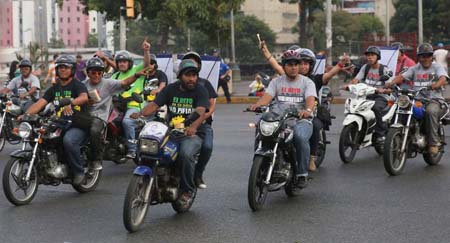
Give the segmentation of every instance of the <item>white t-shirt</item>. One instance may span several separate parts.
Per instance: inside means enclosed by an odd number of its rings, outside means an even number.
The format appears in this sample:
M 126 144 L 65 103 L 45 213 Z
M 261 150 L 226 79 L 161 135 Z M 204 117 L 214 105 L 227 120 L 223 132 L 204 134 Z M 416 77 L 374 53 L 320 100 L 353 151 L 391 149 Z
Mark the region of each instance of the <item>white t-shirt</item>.
M 433 57 L 435 60 L 435 62 L 441 65 L 447 70 L 447 64 L 446 57 L 447 59 L 448 50 L 442 49 L 438 49 L 434 51 Z
M 38 90 L 34 93 L 34 97 L 39 100 L 39 96 L 40 84 L 39 79 L 35 76 L 31 74 L 30 73 L 29 77 L 25 78 L 21 75 L 11 80 L 7 86 L 8 89 L 19 94 L 19 95 L 29 91 L 32 87 L 36 87 Z M 23 82 L 27 83 L 26 88 L 21 86 Z

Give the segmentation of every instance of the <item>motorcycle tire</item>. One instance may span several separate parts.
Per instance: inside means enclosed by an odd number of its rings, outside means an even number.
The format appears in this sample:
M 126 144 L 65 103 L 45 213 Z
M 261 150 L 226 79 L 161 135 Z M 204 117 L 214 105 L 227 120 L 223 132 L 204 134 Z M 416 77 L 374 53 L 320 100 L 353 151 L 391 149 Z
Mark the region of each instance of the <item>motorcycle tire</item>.
M 253 160 L 253 162 L 249 178 L 248 187 L 248 202 L 250 207 L 252 211 L 256 211 L 261 210 L 265 202 L 268 193 L 268 189 L 264 182 L 268 168 L 268 163 L 264 163 L 265 157 L 256 155 Z
M 432 166 L 435 165 L 439 164 L 439 163 L 441 160 L 444 153 L 443 146 L 444 145 L 441 145 L 439 153 L 436 154 L 424 153 L 423 156 L 424 159 L 427 164 Z M 444 143 L 445 139 L 445 135 L 443 126 L 441 125 L 439 128 L 439 135 L 441 140 L 441 144 L 445 144 Z
M 321 129 L 320 134 L 320 139 L 318 148 L 317 153 L 317 158 L 315 162 L 316 168 L 319 168 L 323 162 L 326 154 L 326 145 L 327 147 L 326 140 L 326 134 L 324 129 Z
M 4 130 L 3 127 L 0 133 L 0 152 L 2 151 L 5 145 L 6 141 L 6 135 Z
M 355 123 L 351 123 L 351 124 L 344 126 L 344 127 L 340 135 L 339 144 L 339 154 L 341 159 L 343 163 L 348 163 L 352 162 L 356 154 L 357 149 L 355 144 L 354 143 L 358 136 L 358 128 L 356 124 Z M 349 154 L 347 156 L 346 152 L 349 147 L 351 150 Z M 350 139 L 353 141 L 348 141 Z
M 378 145 L 374 145 L 374 148 L 378 155 L 379 154 L 380 156 L 384 155 L 384 144 L 376 144 Z
M 150 190 L 149 198 L 148 198 L 146 203 L 145 201 L 145 193 L 148 186 L 152 187 L 150 177 L 148 176 L 133 175 L 127 189 L 124 202 L 123 215 L 123 222 L 125 227 L 130 233 L 135 232 L 139 229 L 143 222 L 147 213 L 150 201 L 152 190 Z M 140 207 L 137 209 L 135 208 Z
M 72 185 L 72 186 L 77 192 L 82 193 L 87 193 L 95 190 L 99 183 L 102 176 L 102 170 L 97 170 L 95 171 L 91 170 L 87 170 L 89 171 L 85 173 L 85 180 L 82 184 L 78 185 Z
M 389 128 L 384 145 L 384 152 L 383 157 L 385 170 L 389 175 L 394 176 L 401 174 L 403 170 L 406 163 L 407 151 L 402 154 L 399 152 L 401 149 L 403 138 L 403 134 L 401 129 L 397 128 Z
M 38 179 L 38 175 L 35 166 L 33 166 L 31 173 L 29 182 L 24 182 L 29 166 L 30 161 L 19 158 L 11 158 L 7 163 L 4 169 L 2 181 L 3 185 L 3 190 L 6 197 L 13 205 L 19 206 L 28 204 L 32 201 L 36 194 L 39 186 Z M 15 193 L 19 192 L 16 188 L 21 188 L 20 192 L 24 192 L 24 198 L 19 198 Z M 14 171 L 18 171 L 18 174 L 14 174 Z M 15 166 L 21 166 L 18 168 Z M 15 182 L 15 185 L 11 184 Z M 26 192 L 30 189 L 28 193 Z

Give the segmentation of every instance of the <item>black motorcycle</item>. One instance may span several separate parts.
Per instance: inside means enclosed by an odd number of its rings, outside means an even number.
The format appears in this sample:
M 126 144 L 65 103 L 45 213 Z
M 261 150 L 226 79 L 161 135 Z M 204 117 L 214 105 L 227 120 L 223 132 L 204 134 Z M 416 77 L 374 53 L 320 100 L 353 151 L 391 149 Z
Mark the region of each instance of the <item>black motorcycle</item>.
M 12 95 L 0 94 L 0 114 L 1 118 L 0 123 L 0 151 L 2 151 L 4 147 L 6 142 L 7 142 L 13 145 L 19 144 L 22 140 L 22 138 L 16 134 L 14 128 L 17 128 L 19 124 L 17 117 L 22 114 L 22 110 L 18 101 L 18 96 Z
M 389 175 L 395 176 L 400 174 L 404 168 L 407 158 L 415 158 L 421 152 L 426 163 L 430 165 L 437 165 L 443 156 L 445 143 L 444 125 L 450 124 L 450 119 L 446 116 L 450 113 L 449 106 L 443 99 L 421 98 L 430 96 L 426 87 L 418 91 L 407 89 L 398 89 L 397 107 L 394 124 L 391 125 L 388 131 L 384 147 L 385 152 L 383 157 L 385 169 Z M 446 112 L 441 118 L 438 132 L 440 137 L 440 147 L 438 154 L 430 154 L 427 150 L 427 146 L 425 126 L 425 106 L 430 102 L 438 102 Z
M 331 126 L 331 121 L 337 118 L 331 114 L 331 104 L 333 99 L 333 95 L 329 87 L 330 86 L 323 86 L 320 93 L 321 97 L 320 98 L 320 106 L 316 106 L 317 108 L 316 113 L 321 120 L 324 125 L 322 129 L 321 127 L 320 133 L 320 137 L 319 144 L 317 152 L 317 158 L 315 162 L 317 168 L 319 168 L 323 162 L 325 157 L 327 144 L 330 144 L 330 141 L 328 141 L 326 135 L 326 131 L 329 131 L 329 127 Z
M 31 149 L 17 150 L 11 153 L 11 159 L 7 162 L 3 172 L 3 190 L 8 200 L 15 205 L 24 205 L 30 203 L 34 197 L 40 184 L 46 185 L 57 186 L 62 183 L 67 184 L 72 184 L 72 173 L 66 161 L 63 143 L 63 138 L 64 130 L 71 126 L 71 121 L 51 117 L 35 115 L 25 115 L 19 127 L 18 132 L 19 136 L 31 145 Z M 100 180 L 102 174 L 101 170 L 92 170 L 85 166 L 85 179 L 83 183 L 79 185 L 72 185 L 75 190 L 81 193 L 85 193 L 95 190 Z M 81 155 L 87 163 L 91 153 L 88 144 L 81 147 Z
M 282 114 L 275 113 L 266 107 L 260 107 L 254 112 L 259 113 L 263 113 L 257 127 L 258 131 L 257 140 L 257 147 L 254 156 L 248 184 L 248 201 L 251 208 L 254 212 L 263 208 L 268 192 L 277 191 L 283 188 L 288 196 L 295 196 L 298 188 L 295 186 L 296 165 L 294 141 L 294 132 L 292 128 L 296 123 L 299 118 L 297 108 L 286 109 Z

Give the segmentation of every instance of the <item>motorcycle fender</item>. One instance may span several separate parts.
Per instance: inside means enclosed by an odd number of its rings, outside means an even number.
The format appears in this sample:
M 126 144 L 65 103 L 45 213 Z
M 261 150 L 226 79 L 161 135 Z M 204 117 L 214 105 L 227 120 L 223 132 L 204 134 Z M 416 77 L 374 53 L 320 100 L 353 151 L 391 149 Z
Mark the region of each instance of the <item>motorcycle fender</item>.
M 32 150 L 15 150 L 17 151 L 13 151 L 10 155 L 12 158 L 27 159 L 31 159 L 32 157 Z
M 390 121 L 394 115 L 397 109 L 397 104 L 393 104 L 395 105 L 392 105 L 387 114 L 382 117 L 382 121 L 385 122 Z
M 153 172 L 151 168 L 147 166 L 137 166 L 133 172 L 133 174 L 142 176 L 149 175 L 147 176 L 152 176 L 153 174 Z
M 271 158 L 275 155 L 274 154 L 272 150 L 265 150 L 259 149 L 255 151 L 255 156 L 258 155 L 269 158 Z
M 397 124 L 393 124 L 389 127 L 394 128 L 399 128 L 404 129 L 404 125 L 399 123 L 395 123 Z
M 361 131 L 363 123 L 363 118 L 357 115 L 352 114 L 348 114 L 345 118 L 343 122 L 343 126 L 345 126 L 355 122 L 358 126 L 358 130 Z

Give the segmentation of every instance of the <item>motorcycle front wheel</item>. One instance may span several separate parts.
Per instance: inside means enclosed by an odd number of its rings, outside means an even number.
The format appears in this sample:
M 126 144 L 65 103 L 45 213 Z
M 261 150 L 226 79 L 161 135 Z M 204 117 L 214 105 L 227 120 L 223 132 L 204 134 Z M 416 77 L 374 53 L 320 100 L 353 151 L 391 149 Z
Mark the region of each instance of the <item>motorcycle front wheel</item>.
M 403 171 L 405 164 L 407 155 L 407 151 L 401 152 L 402 143 L 404 136 L 400 128 L 389 128 L 386 138 L 384 146 L 384 153 L 383 157 L 385 170 L 389 175 L 394 176 L 399 175 Z
M 17 206 L 25 205 L 30 203 L 34 198 L 38 188 L 38 176 L 36 168 L 34 166 L 31 168 L 31 172 L 30 177 L 28 181 L 26 180 L 26 176 L 29 169 L 30 161 L 25 159 L 17 158 L 11 158 L 7 163 L 4 169 L 2 183 L 3 181 L 3 188 L 6 198 L 13 204 Z
M 6 141 L 6 135 L 4 130 L 4 126 L 0 132 L 0 152 L 2 151 L 5 145 Z
M 351 123 L 351 124 L 344 126 L 344 127 L 340 135 L 339 144 L 339 153 L 340 157 L 344 164 L 345 163 L 351 163 L 354 158 L 356 154 L 357 148 L 358 131 L 358 127 L 355 123 Z
M 130 232 L 134 232 L 138 230 L 143 222 L 147 213 L 151 197 L 152 191 L 150 188 L 150 193 L 148 198 L 145 198 L 145 194 L 148 187 L 152 187 L 150 177 L 148 176 L 133 175 L 133 176 L 130 182 L 125 196 L 123 212 L 123 220 L 125 228 Z
M 268 168 L 268 163 L 264 163 L 265 157 L 256 155 L 254 158 L 249 178 L 248 187 L 248 201 L 250 208 L 254 211 L 261 210 L 265 202 L 268 193 L 268 189 L 264 182 L 265 177 L 267 176 Z

